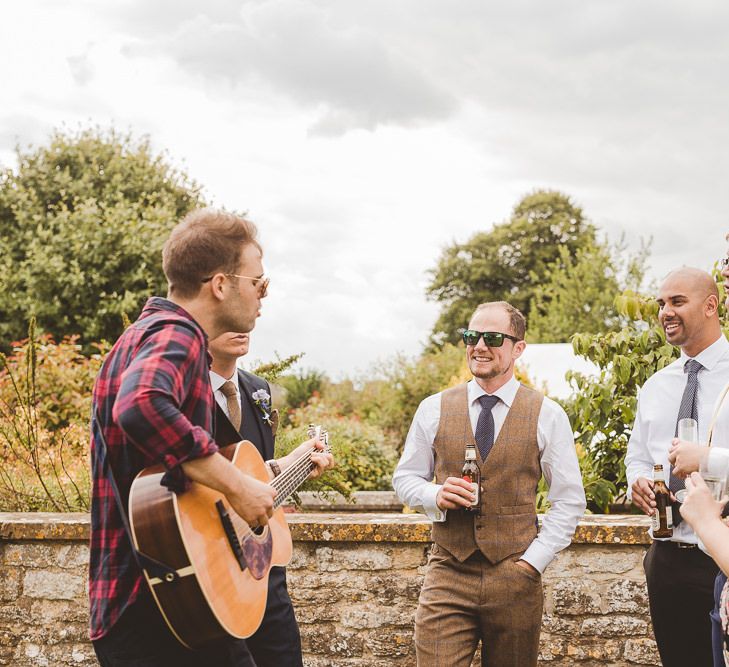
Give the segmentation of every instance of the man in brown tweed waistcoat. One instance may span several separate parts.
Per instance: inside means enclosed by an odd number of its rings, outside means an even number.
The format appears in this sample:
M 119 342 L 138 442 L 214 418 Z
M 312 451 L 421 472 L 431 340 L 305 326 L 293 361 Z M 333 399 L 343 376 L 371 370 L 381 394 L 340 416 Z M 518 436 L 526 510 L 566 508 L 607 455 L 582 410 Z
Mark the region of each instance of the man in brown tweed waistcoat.
M 425 512 L 433 521 L 433 544 L 416 615 L 415 638 L 418 667 L 469 667 L 481 639 L 483 667 L 525 667 L 536 665 L 543 604 L 541 574 L 558 551 L 568 545 L 586 505 L 572 432 L 566 413 L 553 401 L 514 379 L 514 363 L 526 349 L 524 315 L 507 302 L 491 302 L 478 306 L 464 334 L 468 366 L 475 379 L 425 399 L 416 412 L 392 483 L 405 504 Z M 475 500 L 469 483 L 460 478 L 466 444 L 475 444 L 482 478 L 480 516 L 462 509 Z M 537 484 L 543 474 L 548 485 L 550 508 L 538 533 L 535 506 Z

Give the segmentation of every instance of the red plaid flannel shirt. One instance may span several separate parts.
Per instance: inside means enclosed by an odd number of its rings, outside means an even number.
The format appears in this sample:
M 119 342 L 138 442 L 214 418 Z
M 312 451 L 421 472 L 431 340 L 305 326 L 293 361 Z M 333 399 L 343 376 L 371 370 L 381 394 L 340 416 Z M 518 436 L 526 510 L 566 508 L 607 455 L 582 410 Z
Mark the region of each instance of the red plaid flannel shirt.
M 104 636 L 138 595 L 143 578 L 134 558 L 108 479 L 101 470 L 98 455 L 98 428 L 102 429 L 107 444 L 109 460 L 125 507 L 132 482 L 141 469 L 161 462 L 167 470 L 162 483 L 176 491 L 183 491 L 187 483 L 180 464 L 185 461 L 209 455 L 219 450 L 213 439 L 214 398 L 209 379 L 210 358 L 207 352 L 207 339 L 202 329 L 185 310 L 165 298 L 154 297 L 149 299 L 138 320 L 123 333 L 108 355 L 97 377 L 93 394 L 93 407 L 100 419 L 92 431 L 91 452 L 93 476 L 90 553 L 90 636 L 93 641 Z

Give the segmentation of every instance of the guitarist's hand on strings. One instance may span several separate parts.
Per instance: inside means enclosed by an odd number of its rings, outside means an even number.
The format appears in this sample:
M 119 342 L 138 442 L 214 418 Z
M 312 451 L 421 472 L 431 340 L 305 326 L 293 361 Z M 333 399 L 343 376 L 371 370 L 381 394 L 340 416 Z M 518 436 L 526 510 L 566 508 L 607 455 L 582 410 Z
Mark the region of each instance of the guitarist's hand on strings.
M 317 478 L 327 470 L 335 467 L 335 462 L 332 453 L 329 451 L 324 451 L 326 445 L 321 441 L 314 440 L 313 444 L 317 451 L 311 456 L 312 463 L 316 466 L 312 471 L 310 475 L 311 479 Z
M 240 516 L 250 525 L 266 525 L 273 512 L 273 504 L 277 491 L 273 487 L 254 478 L 244 473 L 218 452 L 212 455 L 183 462 L 182 466 L 187 476 L 194 481 L 201 483 L 223 493 L 235 512 Z
M 251 526 L 265 526 L 273 513 L 274 498 L 278 492 L 273 487 L 250 476 L 241 473 L 241 481 L 234 492 L 225 495 L 235 512 L 245 520 Z
M 317 478 L 327 470 L 334 467 L 335 463 L 331 452 L 325 451 L 325 446 L 324 442 L 315 438 L 311 438 L 300 445 L 278 461 L 282 471 L 291 465 L 303 456 L 306 456 L 314 447 L 316 451 L 311 456 L 311 463 L 315 466 L 310 474 L 310 478 Z

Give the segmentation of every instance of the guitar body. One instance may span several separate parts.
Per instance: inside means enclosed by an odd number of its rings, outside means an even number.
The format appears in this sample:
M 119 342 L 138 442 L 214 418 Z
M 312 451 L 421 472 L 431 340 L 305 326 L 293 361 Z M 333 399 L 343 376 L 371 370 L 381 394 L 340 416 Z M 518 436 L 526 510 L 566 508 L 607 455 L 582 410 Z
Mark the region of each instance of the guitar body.
M 130 524 L 135 545 L 139 551 L 177 570 L 179 578 L 171 582 L 145 576 L 153 596 L 170 630 L 182 644 L 193 649 L 226 636 L 244 638 L 253 634 L 261 623 L 266 605 L 270 566 L 288 564 L 292 554 L 292 541 L 282 508 L 276 509 L 267 526 L 257 534 L 251 531 L 243 519 L 235 515 L 222 494 L 194 481 L 189 490 L 179 496 L 161 485 L 160 481 L 165 471 L 160 465 L 141 471 L 132 485 L 129 500 Z M 248 440 L 220 449 L 240 470 L 264 482 L 268 481 L 267 468 L 256 448 Z M 218 507 L 226 509 L 232 520 L 227 533 Z M 240 554 L 236 555 L 231 543 L 232 529 L 241 546 Z

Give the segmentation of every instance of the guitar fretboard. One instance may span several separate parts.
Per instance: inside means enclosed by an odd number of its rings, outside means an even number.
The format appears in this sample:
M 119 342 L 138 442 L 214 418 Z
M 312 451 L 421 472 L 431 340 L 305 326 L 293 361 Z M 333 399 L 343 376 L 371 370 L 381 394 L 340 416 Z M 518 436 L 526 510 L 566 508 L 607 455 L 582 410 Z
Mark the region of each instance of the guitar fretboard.
M 317 450 L 313 448 L 303 455 L 278 476 L 271 481 L 271 485 L 278 491 L 277 495 L 274 501 L 274 510 L 282 505 L 289 496 L 297 490 L 300 485 L 304 483 L 315 466 L 311 461 L 312 454 Z

